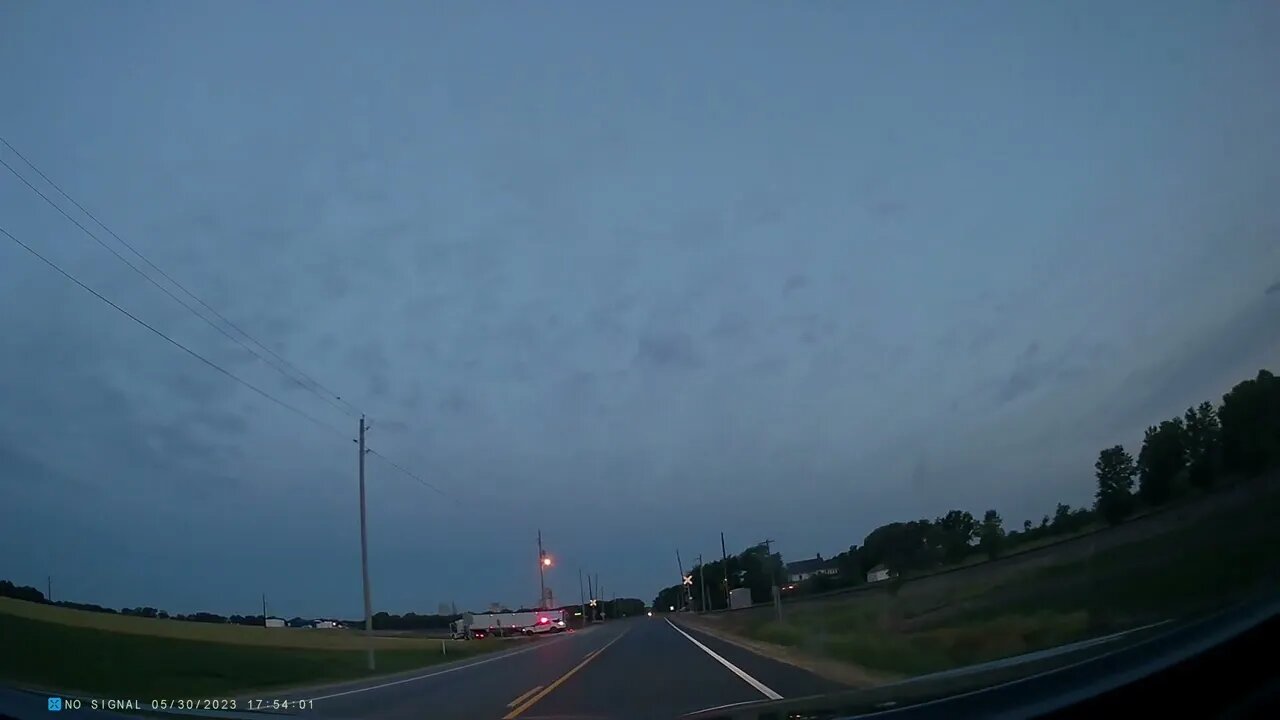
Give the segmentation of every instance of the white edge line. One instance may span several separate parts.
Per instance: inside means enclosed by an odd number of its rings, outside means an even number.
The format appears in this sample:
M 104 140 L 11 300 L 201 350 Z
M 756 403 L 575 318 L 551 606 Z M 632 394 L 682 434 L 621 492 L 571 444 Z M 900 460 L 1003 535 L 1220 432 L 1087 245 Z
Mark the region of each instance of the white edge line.
M 746 701 L 742 701 L 709 707 L 695 710 L 685 714 L 686 716 L 691 715 L 696 715 L 702 713 L 734 707 L 759 702 L 755 700 L 750 700 Z
M 780 700 L 784 697 L 757 680 L 718 654 L 667 619 L 668 624 L 687 639 L 764 695 L 771 700 Z
M 486 658 L 475 662 L 408 678 L 393 681 L 367 687 L 363 687 L 322 696 L 317 696 L 309 698 L 312 702 L 376 690 L 446 674 L 505 659 L 534 650 L 540 647 L 546 647 L 546 642 L 541 644 L 493 657 Z

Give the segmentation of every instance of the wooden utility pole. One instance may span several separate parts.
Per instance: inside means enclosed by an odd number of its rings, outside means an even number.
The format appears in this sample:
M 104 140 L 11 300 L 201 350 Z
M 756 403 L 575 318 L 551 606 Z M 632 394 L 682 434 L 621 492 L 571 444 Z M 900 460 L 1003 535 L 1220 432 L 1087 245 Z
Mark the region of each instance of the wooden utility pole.
M 700 606 L 703 612 L 709 610 L 708 596 L 707 594 L 705 576 L 705 566 L 701 552 L 698 557 L 700 581 Z
M 366 515 L 366 486 L 365 479 L 366 433 L 367 427 L 363 413 L 359 419 L 358 449 L 359 498 L 361 553 L 365 630 L 367 647 L 367 665 L 369 670 L 374 670 L 376 666 L 375 656 L 372 641 L 372 614 L 371 595 L 368 566 Z

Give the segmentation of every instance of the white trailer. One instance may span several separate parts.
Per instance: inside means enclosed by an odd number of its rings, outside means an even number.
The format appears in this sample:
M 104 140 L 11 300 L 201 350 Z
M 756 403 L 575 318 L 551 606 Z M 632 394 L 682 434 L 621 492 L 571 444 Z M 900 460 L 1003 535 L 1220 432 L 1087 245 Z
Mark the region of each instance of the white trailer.
M 562 620 L 562 610 L 546 610 L 542 611 L 497 613 L 466 613 L 458 620 L 453 623 L 453 637 L 471 639 L 494 635 L 518 634 L 525 628 L 538 624 L 541 618 L 546 617 L 551 621 Z

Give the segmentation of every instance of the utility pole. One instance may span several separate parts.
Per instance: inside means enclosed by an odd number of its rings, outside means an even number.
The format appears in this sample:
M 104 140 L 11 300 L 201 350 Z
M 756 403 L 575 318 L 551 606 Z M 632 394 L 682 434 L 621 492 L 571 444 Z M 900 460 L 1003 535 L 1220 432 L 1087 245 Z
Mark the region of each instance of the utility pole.
M 598 573 L 594 573 L 595 579 L 595 586 L 594 597 L 597 601 L 596 609 L 593 614 L 596 619 L 602 619 L 601 616 L 603 611 L 601 587 L 598 576 Z
M 49 603 L 53 603 L 53 599 L 51 589 L 51 576 L 47 576 L 47 587 L 46 598 Z
M 686 581 L 686 577 L 683 571 L 682 562 L 678 548 L 676 552 L 681 581 L 681 594 L 686 610 L 691 604 L 692 597 L 690 587 Z
M 702 555 L 700 552 L 699 557 L 700 593 L 700 604 L 701 608 L 704 613 L 708 610 L 708 598 L 706 590 L 705 573 L 705 567 Z
M 581 615 L 583 619 L 583 623 L 585 627 L 587 620 L 586 601 L 583 589 L 583 577 L 582 570 L 579 568 L 580 601 L 581 607 Z
M 546 593 L 545 588 L 544 565 L 546 559 L 542 544 L 541 532 L 539 528 L 537 537 L 538 549 L 538 561 L 540 585 L 540 592 L 538 604 L 538 609 L 545 609 Z
M 726 598 L 726 609 L 731 608 L 730 600 L 731 588 L 729 581 L 729 574 L 727 560 L 727 553 L 725 547 L 725 540 L 724 533 L 721 531 L 720 536 L 722 548 L 722 565 L 724 572 L 724 579 Z
M 267 602 L 265 592 L 262 595 L 262 614 L 264 622 L 264 627 L 267 626 Z
M 375 670 L 375 656 L 371 638 L 372 622 L 371 596 L 368 566 L 366 515 L 365 465 L 366 445 L 365 435 L 367 427 L 363 413 L 359 419 L 358 449 L 359 497 L 361 552 L 365 630 L 367 647 L 367 664 L 369 670 Z
M 772 563 L 771 543 L 775 542 L 771 539 L 766 539 L 757 544 L 762 545 L 766 548 L 766 559 L 769 563 L 771 579 L 773 585 L 778 586 L 778 569 Z
M 773 565 L 771 549 L 772 539 L 767 539 L 758 543 L 757 547 L 763 545 L 766 549 L 766 560 L 769 566 L 771 581 L 771 593 L 779 623 L 783 622 L 781 592 L 779 584 L 779 568 Z

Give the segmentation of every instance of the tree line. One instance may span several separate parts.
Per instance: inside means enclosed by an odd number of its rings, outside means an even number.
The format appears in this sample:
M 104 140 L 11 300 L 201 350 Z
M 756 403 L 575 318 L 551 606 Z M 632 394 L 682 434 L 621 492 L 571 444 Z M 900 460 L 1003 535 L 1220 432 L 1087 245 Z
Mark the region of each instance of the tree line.
M 32 586 L 20 586 L 6 580 L 0 580 L 0 596 L 78 610 L 141 617 L 196 622 L 230 624 L 262 627 L 266 624 L 263 615 L 243 615 L 235 614 L 228 616 L 206 612 L 183 614 L 172 614 L 149 606 L 117 609 L 94 604 L 65 601 L 50 602 L 43 592 Z M 378 611 L 372 617 L 373 629 L 378 630 L 447 630 L 453 622 L 461 618 L 462 614 L 420 614 L 409 612 L 402 615 Z M 597 613 L 609 618 L 639 615 L 644 609 L 644 601 L 632 598 L 619 598 L 597 601 Z M 291 627 L 303 627 L 311 624 L 311 620 L 295 616 L 285 622 Z M 352 620 L 339 620 L 345 627 L 363 628 L 363 618 Z M 564 608 L 571 612 L 579 611 L 577 604 Z M 522 608 L 517 612 L 531 612 L 535 608 Z
M 1211 490 L 1214 486 L 1259 475 L 1280 465 L 1280 379 L 1264 368 L 1252 379 L 1239 383 L 1223 396 L 1222 403 L 1216 406 L 1207 401 L 1188 409 L 1181 415 L 1148 427 L 1136 459 L 1121 444 L 1102 450 L 1095 465 L 1097 484 L 1095 507 L 1103 519 L 1112 524 L 1121 522 L 1141 507 L 1159 507 L 1180 496 Z
M 1255 378 L 1236 384 L 1217 405 L 1206 401 L 1147 429 L 1136 459 L 1121 444 L 1103 449 L 1095 464 L 1096 493 L 1092 508 L 1075 508 L 1063 503 L 1037 521 L 1026 519 L 1020 528 L 1006 529 L 998 511 L 988 508 L 980 518 L 965 510 L 952 510 L 936 518 L 889 523 L 873 530 L 862 541 L 826 561 L 839 572 L 834 576 L 817 575 L 794 585 L 788 582 L 780 553 L 769 553 L 765 545 L 750 547 L 738 555 L 691 568 L 692 585 L 677 584 L 661 589 L 654 601 L 655 610 L 703 606 L 702 579 L 705 575 L 708 609 L 724 609 L 729 589 L 749 587 L 753 603 L 769 601 L 775 582 L 792 594 L 820 592 L 864 583 L 867 572 L 882 565 L 894 575 L 916 574 L 964 562 L 976 554 L 989 560 L 1028 545 L 1059 539 L 1087 530 L 1124 521 L 1142 508 L 1157 508 L 1177 498 L 1205 492 L 1280 467 L 1280 380 L 1267 370 L 1260 370 Z

